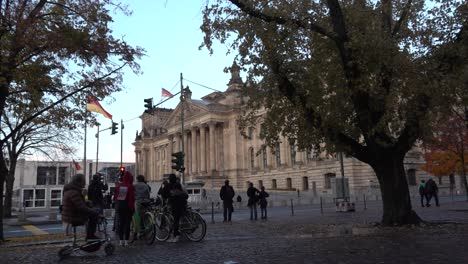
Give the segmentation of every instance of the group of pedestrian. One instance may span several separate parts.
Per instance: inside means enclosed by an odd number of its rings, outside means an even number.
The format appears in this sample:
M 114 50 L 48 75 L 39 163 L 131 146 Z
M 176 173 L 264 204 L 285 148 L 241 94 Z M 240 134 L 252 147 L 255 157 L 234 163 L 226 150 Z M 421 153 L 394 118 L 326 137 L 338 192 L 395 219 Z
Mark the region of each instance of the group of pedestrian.
M 103 193 L 109 188 L 101 181 L 99 174 L 95 174 L 87 190 L 85 188 L 86 181 L 84 174 L 78 174 L 73 176 L 71 182 L 64 186 L 64 193 L 61 208 L 64 226 L 70 226 L 87 225 L 86 230 L 86 240 L 101 239 L 95 234 L 98 216 L 103 214 L 103 210 L 106 204 Z M 151 188 L 146 183 L 143 175 L 137 175 L 137 184 L 133 185 L 133 176 L 129 171 L 125 171 L 120 179 L 122 180 L 117 184 L 113 197 L 116 221 L 114 223 L 117 227 L 117 233 L 119 237 L 121 246 L 127 246 L 130 234 L 130 225 L 136 208 L 141 211 L 141 204 L 145 201 L 149 199 Z
M 264 186 L 261 186 L 259 190 L 253 186 L 253 183 L 249 183 L 249 186 L 247 190 L 248 201 L 247 204 L 250 210 L 250 220 L 257 220 L 257 205 L 259 205 L 261 210 L 261 219 L 267 220 L 267 206 L 268 204 L 267 199 L 269 195 L 265 190 Z M 229 184 L 229 180 L 225 180 L 225 185 L 221 187 L 220 193 L 220 197 L 223 202 L 223 222 L 231 222 L 232 213 L 234 209 L 233 204 L 233 199 L 235 195 L 234 188 Z M 236 200 L 240 203 L 242 199 L 239 195 Z
M 421 180 L 421 181 L 418 187 L 420 198 L 421 206 L 424 207 L 430 207 L 431 205 L 430 203 L 433 196 L 435 201 L 436 206 L 439 206 L 438 191 L 438 187 L 435 181 L 431 178 L 427 180 L 427 183 L 425 180 Z M 426 200 L 426 202 L 424 205 L 424 200 Z

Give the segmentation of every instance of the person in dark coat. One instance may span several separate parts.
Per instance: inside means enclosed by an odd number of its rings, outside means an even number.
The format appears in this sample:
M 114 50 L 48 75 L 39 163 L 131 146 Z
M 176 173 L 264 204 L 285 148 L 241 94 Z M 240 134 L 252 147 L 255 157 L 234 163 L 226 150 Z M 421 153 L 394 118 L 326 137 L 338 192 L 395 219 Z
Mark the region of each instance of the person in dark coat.
M 425 192 L 427 201 L 426 206 L 429 207 L 430 205 L 431 198 L 434 197 L 436 205 L 437 206 L 439 206 L 438 193 L 438 187 L 435 181 L 431 178 L 426 182 L 425 187 Z
M 101 213 L 104 208 L 104 199 L 103 192 L 107 190 L 108 186 L 101 182 L 100 175 L 101 174 L 95 174 L 88 188 L 88 200 L 92 202 L 94 208 L 96 208 L 101 209 Z
M 269 196 L 269 195 L 265 190 L 264 186 L 262 186 L 258 197 L 259 201 L 259 203 L 261 211 L 261 219 L 267 219 L 267 205 L 268 203 L 266 198 L 270 197 Z
M 176 174 L 169 174 L 169 183 L 165 184 L 163 188 L 160 192 L 163 199 L 167 200 L 169 206 L 170 206 L 174 220 L 173 227 L 173 238 L 168 242 L 177 242 L 180 236 L 179 227 L 179 221 L 185 210 L 187 205 L 188 194 L 187 193 L 182 186 L 177 180 Z
M 248 200 L 248 204 L 247 204 L 250 209 L 250 220 L 257 220 L 257 205 L 259 190 L 254 187 L 253 188 L 253 183 L 249 182 L 249 187 L 247 191 Z
M 420 185 L 419 183 L 418 189 L 420 196 L 420 198 L 421 206 L 424 207 L 424 201 L 425 197 L 427 200 L 425 192 L 425 180 L 421 180 Z
M 98 239 L 94 233 L 96 229 L 97 219 L 99 212 L 87 206 L 85 199 L 82 193 L 86 183 L 85 180 L 85 176 L 82 174 L 78 174 L 73 176 L 71 182 L 64 186 L 62 204 L 62 221 L 67 225 L 76 226 L 83 225 L 88 223 L 86 238 L 87 240 L 92 239 Z
M 235 193 L 233 187 L 229 185 L 229 180 L 225 180 L 225 185 L 221 187 L 220 193 L 220 197 L 223 202 L 223 218 L 224 218 L 223 222 L 231 222 L 231 218 L 233 210 L 233 199 L 235 195 Z
M 130 226 L 133 215 L 135 208 L 135 190 L 133 184 L 133 175 L 129 171 L 125 171 L 122 178 L 122 182 L 116 186 L 114 197 L 116 204 L 118 219 L 119 217 L 118 232 L 121 246 L 128 246 L 128 241 L 130 234 Z

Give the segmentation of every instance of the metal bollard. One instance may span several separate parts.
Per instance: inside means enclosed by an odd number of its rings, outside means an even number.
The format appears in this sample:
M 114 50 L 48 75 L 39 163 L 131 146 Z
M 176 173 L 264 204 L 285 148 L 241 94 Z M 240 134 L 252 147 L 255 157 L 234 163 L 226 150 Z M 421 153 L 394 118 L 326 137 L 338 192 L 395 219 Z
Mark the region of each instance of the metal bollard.
M 214 218 L 214 202 L 212 202 L 212 209 L 211 222 L 214 224 L 215 223 Z
M 291 209 L 291 215 L 294 216 L 294 210 L 293 203 L 293 199 L 290 199 Z
M 366 198 L 365 194 L 363 194 L 364 208 L 365 211 L 367 209 L 366 204 Z
M 323 214 L 323 204 L 322 197 L 320 197 L 320 209 L 322 216 Z

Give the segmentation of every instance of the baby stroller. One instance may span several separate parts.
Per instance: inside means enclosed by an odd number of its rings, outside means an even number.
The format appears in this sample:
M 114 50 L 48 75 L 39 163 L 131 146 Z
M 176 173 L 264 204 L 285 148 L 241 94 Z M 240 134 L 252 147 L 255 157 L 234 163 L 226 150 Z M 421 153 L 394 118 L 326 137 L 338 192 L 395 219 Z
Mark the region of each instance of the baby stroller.
M 116 248 L 111 244 L 111 239 L 107 232 L 107 221 L 105 217 L 100 217 L 98 221 L 98 230 L 104 234 L 104 238 L 100 239 L 92 240 L 88 241 L 81 245 L 77 244 L 76 226 L 72 226 L 73 230 L 73 238 L 72 245 L 67 245 L 61 248 L 58 253 L 59 258 L 64 258 L 70 256 L 74 252 L 79 250 L 90 253 L 95 252 L 99 250 L 104 243 L 104 251 L 107 256 L 112 255 Z

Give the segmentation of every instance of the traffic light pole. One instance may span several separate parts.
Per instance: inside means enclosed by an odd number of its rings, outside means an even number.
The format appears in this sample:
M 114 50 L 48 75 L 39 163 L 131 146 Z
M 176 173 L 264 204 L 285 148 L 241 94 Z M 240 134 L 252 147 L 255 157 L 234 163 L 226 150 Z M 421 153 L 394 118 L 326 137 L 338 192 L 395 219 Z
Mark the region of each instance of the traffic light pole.
M 185 100 L 183 84 L 183 76 L 181 72 L 180 75 L 180 81 L 181 93 L 180 97 L 181 105 L 181 150 L 185 157 L 184 146 L 184 104 Z M 183 160 L 182 164 L 181 177 L 181 183 L 183 184 L 185 183 L 184 174 L 184 170 L 185 166 L 184 165 L 185 161 Z
M 121 118 L 121 140 L 120 144 L 121 142 L 120 157 L 120 167 L 122 167 L 123 163 L 122 158 L 123 160 L 123 128 L 124 130 L 123 120 Z
M 96 157 L 96 175 L 98 171 L 99 157 L 98 159 L 99 155 L 99 134 L 100 132 L 112 129 L 112 126 L 102 130 L 99 130 L 99 125 L 97 126 L 98 130 L 95 136 L 97 138 L 97 142 Z

